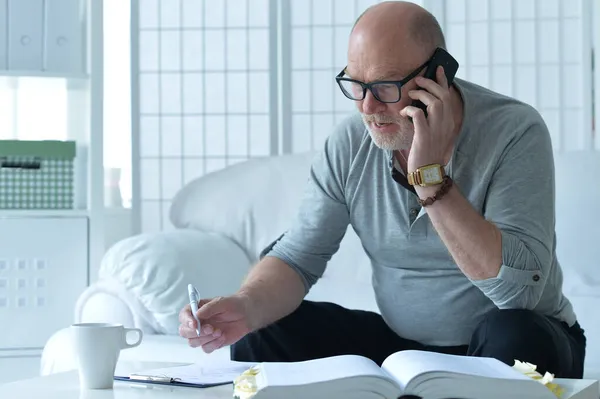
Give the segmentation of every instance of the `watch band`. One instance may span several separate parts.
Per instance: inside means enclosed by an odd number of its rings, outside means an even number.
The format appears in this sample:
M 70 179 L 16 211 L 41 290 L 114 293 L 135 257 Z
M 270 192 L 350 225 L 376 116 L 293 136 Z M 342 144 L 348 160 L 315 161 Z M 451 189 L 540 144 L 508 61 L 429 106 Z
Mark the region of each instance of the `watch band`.
M 416 171 L 408 173 L 407 176 L 408 183 L 412 186 L 419 185 L 421 184 L 420 177 L 420 171 L 417 169 Z
M 441 199 L 445 195 L 448 193 L 453 184 L 453 180 L 447 175 L 443 178 L 443 182 L 439 190 L 432 196 L 425 199 L 418 199 L 419 204 L 424 207 L 428 206 L 432 204 L 436 201 Z

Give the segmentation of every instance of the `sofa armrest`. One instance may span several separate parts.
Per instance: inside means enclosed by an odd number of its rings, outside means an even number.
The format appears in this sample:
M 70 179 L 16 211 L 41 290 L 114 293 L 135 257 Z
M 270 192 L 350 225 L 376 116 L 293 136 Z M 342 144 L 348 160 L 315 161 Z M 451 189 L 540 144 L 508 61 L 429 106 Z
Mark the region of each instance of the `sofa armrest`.
M 251 264 L 246 254 L 235 242 L 220 234 L 187 229 L 148 234 L 142 234 L 127 238 L 117 243 L 107 251 L 102 261 L 99 272 L 99 279 L 84 291 L 77 301 L 75 316 L 75 321 L 109 321 L 140 328 L 146 333 L 165 334 L 178 334 L 178 312 L 189 301 L 187 295 L 187 285 L 191 283 L 197 287 L 202 297 L 206 298 L 234 293 L 239 287 Z

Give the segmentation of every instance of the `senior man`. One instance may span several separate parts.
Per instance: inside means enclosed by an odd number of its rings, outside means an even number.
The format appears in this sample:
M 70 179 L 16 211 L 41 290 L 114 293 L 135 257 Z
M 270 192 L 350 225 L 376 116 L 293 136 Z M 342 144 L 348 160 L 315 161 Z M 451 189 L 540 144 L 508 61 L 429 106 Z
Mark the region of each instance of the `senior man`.
M 204 325 L 198 338 L 189 305 L 180 312 L 180 333 L 193 346 L 209 352 L 229 344 L 234 361 L 298 361 L 342 354 L 361 354 L 380 364 L 390 353 L 409 348 L 470 356 L 490 356 L 512 365 L 515 359 L 536 364 L 540 372 L 550 371 L 558 377 L 580 378 L 583 374 L 586 339 L 572 306 L 562 291 L 563 275 L 555 254 L 553 154 L 549 132 L 538 112 L 530 106 L 461 79 L 448 82 L 444 68 L 434 68 L 433 79 L 423 78 L 437 49 L 445 49 L 444 36 L 434 16 L 414 3 L 384 2 L 368 9 L 356 22 L 349 39 L 347 67 L 336 77 L 342 93 L 355 102 L 359 112 L 343 121 L 328 138 L 323 149 L 312 165 L 307 190 L 294 225 L 266 249 L 235 296 L 202 299 L 197 315 Z M 347 309 L 334 304 L 305 301 L 304 296 L 325 270 L 327 262 L 337 250 L 349 223 L 355 229 L 372 263 L 374 289 L 381 314 Z

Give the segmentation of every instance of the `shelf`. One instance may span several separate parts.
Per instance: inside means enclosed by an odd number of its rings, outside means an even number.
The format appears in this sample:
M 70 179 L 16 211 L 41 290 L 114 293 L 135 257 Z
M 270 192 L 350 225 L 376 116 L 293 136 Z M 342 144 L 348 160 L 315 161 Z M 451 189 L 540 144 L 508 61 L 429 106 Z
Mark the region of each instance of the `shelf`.
M 0 70 L 0 77 L 30 77 L 53 78 L 60 78 L 71 79 L 84 80 L 89 79 L 89 75 L 84 73 L 77 74 L 69 73 L 50 72 L 42 71 L 32 71 L 10 70 Z
M 32 210 L 26 209 L 20 210 L 4 209 L 0 209 L 0 218 L 28 217 L 43 218 L 56 218 L 89 217 L 89 211 L 82 209 L 67 210 L 69 209 L 61 210 Z
M 41 356 L 43 349 L 42 347 L 30 348 L 8 348 L 0 347 L 0 359 L 6 358 L 25 357 L 37 357 Z

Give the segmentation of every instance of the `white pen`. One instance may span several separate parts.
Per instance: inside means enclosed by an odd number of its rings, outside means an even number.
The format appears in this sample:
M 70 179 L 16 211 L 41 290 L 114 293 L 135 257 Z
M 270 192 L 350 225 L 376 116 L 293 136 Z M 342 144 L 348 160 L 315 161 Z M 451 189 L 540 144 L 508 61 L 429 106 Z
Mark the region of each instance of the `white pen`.
M 200 336 L 200 326 L 201 328 L 200 322 L 197 316 L 198 308 L 199 296 L 198 292 L 195 287 L 191 284 L 188 284 L 188 292 L 190 303 L 191 308 L 193 316 L 197 322 L 197 327 L 196 331 L 198 336 Z

